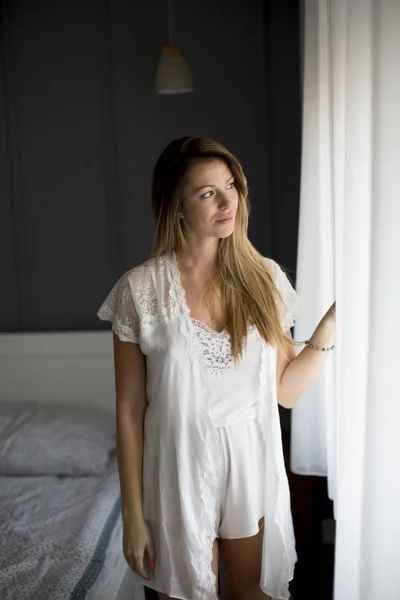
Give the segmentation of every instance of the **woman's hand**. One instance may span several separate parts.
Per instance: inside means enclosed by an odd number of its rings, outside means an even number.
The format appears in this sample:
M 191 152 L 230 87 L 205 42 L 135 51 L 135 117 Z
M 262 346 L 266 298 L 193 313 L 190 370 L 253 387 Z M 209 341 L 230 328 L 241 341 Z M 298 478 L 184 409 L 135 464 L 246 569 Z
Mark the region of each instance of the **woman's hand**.
M 149 527 L 143 518 L 129 523 L 124 521 L 123 528 L 123 552 L 126 560 L 130 567 L 146 580 L 150 580 L 144 566 L 144 562 L 146 554 L 151 569 L 154 570 L 155 553 L 153 541 Z
M 330 322 L 332 322 L 334 325 L 336 322 L 336 302 L 335 300 L 329 309 L 326 313 L 323 318 L 323 320 Z
M 306 347 L 286 366 L 280 377 L 278 387 L 278 401 L 284 408 L 292 408 L 307 389 L 314 383 L 330 353 L 330 352 L 317 351 Z M 309 340 L 311 343 L 320 348 L 330 348 L 335 345 L 336 333 L 336 300 L 328 310 L 323 317 Z

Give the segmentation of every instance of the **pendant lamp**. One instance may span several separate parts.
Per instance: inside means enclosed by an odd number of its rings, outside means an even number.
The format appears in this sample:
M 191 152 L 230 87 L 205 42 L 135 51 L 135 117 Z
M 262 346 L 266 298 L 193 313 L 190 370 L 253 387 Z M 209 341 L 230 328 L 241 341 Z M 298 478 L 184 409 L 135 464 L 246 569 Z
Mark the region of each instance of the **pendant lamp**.
M 157 70 L 156 79 L 156 89 L 158 94 L 165 95 L 181 94 L 193 92 L 194 89 L 193 78 L 188 66 L 185 56 L 183 54 L 181 47 L 173 43 L 173 19 L 172 0 L 168 0 L 169 39 L 168 45 L 163 47 Z

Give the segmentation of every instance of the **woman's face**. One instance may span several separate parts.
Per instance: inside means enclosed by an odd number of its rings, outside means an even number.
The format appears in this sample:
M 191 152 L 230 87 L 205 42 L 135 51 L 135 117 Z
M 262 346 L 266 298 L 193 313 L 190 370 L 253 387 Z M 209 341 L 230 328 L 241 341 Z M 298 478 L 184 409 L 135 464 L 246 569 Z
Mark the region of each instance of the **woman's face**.
M 227 164 L 221 159 L 211 159 L 190 165 L 187 170 L 183 187 L 183 200 L 181 211 L 183 218 L 182 222 L 185 234 L 194 235 L 198 237 L 225 238 L 233 233 L 238 203 L 238 193 L 234 185 L 234 178 Z

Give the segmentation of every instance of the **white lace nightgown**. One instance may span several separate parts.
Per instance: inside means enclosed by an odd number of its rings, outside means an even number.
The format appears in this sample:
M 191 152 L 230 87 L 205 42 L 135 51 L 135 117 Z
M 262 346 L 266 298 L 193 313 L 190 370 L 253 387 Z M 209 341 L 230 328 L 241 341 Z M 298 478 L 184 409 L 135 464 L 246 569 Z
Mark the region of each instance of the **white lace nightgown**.
M 235 367 L 230 350 L 230 341 L 227 332 L 217 333 L 191 318 L 174 253 L 165 254 L 125 273 L 114 286 L 98 312 L 100 319 L 112 321 L 112 328 L 122 341 L 138 343 L 146 357 L 148 406 L 145 414 L 143 473 L 143 509 L 154 539 L 157 565 L 146 585 L 158 591 L 183 600 L 216 600 L 216 582 L 211 567 L 213 542 L 216 537 L 246 537 L 258 531 L 257 520 L 264 515 L 262 570 L 260 588 L 274 599 L 289 599 L 288 584 L 292 578 L 296 555 L 290 507 L 289 489 L 284 465 L 276 390 L 276 348 L 264 343 L 254 325 L 249 327 L 248 341 L 241 361 Z M 274 261 L 265 258 L 266 265 L 285 302 L 279 308 L 283 330 L 289 330 L 303 306 L 284 273 Z M 132 576 L 139 584 L 145 581 L 134 572 Z

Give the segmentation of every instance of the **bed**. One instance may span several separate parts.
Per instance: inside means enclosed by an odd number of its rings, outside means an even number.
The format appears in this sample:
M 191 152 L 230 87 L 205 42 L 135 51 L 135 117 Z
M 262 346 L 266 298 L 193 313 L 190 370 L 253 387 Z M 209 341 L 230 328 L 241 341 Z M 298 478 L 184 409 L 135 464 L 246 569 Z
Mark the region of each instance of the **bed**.
M 134 584 L 122 553 L 122 534 L 119 487 L 115 449 L 115 438 L 111 441 L 110 429 L 114 429 L 114 382 L 111 333 L 107 332 L 72 332 L 68 333 L 0 334 L 0 519 L 0 599 L 5 600 L 144 600 L 144 586 Z

